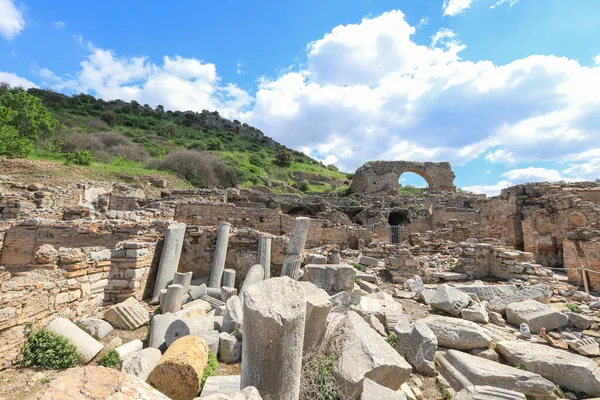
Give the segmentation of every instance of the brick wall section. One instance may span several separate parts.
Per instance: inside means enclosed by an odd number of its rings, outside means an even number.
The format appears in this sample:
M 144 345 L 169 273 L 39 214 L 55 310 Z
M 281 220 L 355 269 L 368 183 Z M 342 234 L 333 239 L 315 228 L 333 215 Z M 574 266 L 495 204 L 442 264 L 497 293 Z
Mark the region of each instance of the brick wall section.
M 584 232 L 578 231 L 571 234 L 563 240 L 564 261 L 564 265 L 567 270 L 569 281 L 573 282 L 583 287 L 582 277 L 581 272 L 577 270 L 583 266 L 587 269 L 598 272 L 587 273 L 588 282 L 591 289 L 600 290 L 600 231 L 592 231 Z
M 139 300 L 142 300 L 148 282 L 148 278 L 155 255 L 156 243 L 160 237 L 157 236 L 145 236 L 139 241 L 129 241 L 119 244 L 119 247 L 111 252 L 111 259 L 112 267 L 108 279 L 108 283 L 105 289 L 106 302 L 113 303 L 117 303 L 125 300 L 130 297 L 134 297 Z

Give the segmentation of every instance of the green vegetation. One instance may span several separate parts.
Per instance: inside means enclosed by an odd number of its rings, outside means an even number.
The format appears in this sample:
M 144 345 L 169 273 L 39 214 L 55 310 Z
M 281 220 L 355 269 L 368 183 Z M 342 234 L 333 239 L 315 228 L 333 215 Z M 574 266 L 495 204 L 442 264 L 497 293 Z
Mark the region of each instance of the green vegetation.
M 153 109 L 148 105 L 140 105 L 137 101 L 125 102 L 120 100 L 106 101 L 84 94 L 68 96 L 48 90 L 11 88 L 7 85 L 0 85 L 0 156 L 51 160 L 86 166 L 92 171 L 126 173 L 130 175 L 147 175 L 162 170 L 180 177 L 197 187 L 226 187 L 237 185 L 244 187 L 267 187 L 276 193 L 322 193 L 334 196 L 347 196 L 347 176 L 332 165 L 327 166 L 299 152 L 286 148 L 267 137 L 259 130 L 239 121 L 230 121 L 221 117 L 218 112 L 167 111 L 160 105 Z
M 452 400 L 453 397 L 448 389 L 443 389 L 442 392 L 442 400 Z
M 518 369 L 526 371 L 528 369 L 522 364 L 517 364 L 516 367 Z
M 201 383 L 201 388 L 200 390 L 201 392 L 207 379 L 212 376 L 215 376 L 218 363 L 217 358 L 217 357 L 213 352 L 209 350 L 208 361 L 206 366 L 205 367 L 202 378 Z
M 572 312 L 577 313 L 581 313 L 582 311 L 581 309 L 577 304 L 573 303 L 566 303 L 565 306 Z
M 360 271 L 364 270 L 363 269 L 363 266 L 359 263 L 353 263 L 352 266 L 356 269 Z
M 120 357 L 118 353 L 115 349 L 112 349 L 103 356 L 98 362 L 99 365 L 109 368 L 112 368 L 120 364 Z
M 319 400 L 338 400 L 341 394 L 339 390 L 339 387 L 333 373 L 333 369 L 336 359 L 335 355 L 328 355 L 316 359 L 314 365 L 314 383 L 316 386 L 316 390 L 319 395 Z
M 419 188 L 411 185 L 407 185 L 405 186 L 400 186 L 398 190 L 400 194 L 401 193 L 407 194 L 415 196 L 423 194 L 427 189 L 428 188 Z
M 388 334 L 387 339 L 388 344 L 395 348 L 398 340 L 398 337 L 396 333 L 393 332 Z
M 38 366 L 43 369 L 64 369 L 74 367 L 78 361 L 78 353 L 75 347 L 62 336 L 44 329 L 30 333 L 24 348 L 22 365 L 26 367 L 33 366 Z

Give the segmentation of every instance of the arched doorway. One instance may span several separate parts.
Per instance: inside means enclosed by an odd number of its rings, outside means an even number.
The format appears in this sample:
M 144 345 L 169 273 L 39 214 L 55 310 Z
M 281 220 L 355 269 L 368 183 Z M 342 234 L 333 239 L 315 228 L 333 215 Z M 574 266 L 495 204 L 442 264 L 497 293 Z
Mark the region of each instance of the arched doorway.
M 430 184 L 424 175 L 416 172 L 411 171 L 407 171 L 402 173 L 399 177 L 398 182 L 399 187 L 398 190 L 400 193 L 404 193 L 414 195 L 418 195 L 424 193 L 429 188 Z
M 388 223 L 390 227 L 390 244 L 398 244 L 402 242 L 402 233 L 404 225 L 410 224 L 410 222 L 408 210 L 394 210 L 389 213 L 388 218 Z

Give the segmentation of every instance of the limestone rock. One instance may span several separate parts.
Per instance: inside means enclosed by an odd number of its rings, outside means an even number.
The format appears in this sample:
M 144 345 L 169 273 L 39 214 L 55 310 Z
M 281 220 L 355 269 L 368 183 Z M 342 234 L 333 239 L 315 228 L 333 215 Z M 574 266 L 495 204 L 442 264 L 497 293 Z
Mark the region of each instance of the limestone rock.
M 460 285 L 453 285 L 454 288 L 468 294 L 475 294 L 480 300 L 484 301 L 488 301 L 496 297 L 500 297 L 509 296 L 515 294 L 518 290 L 517 286 L 513 284 L 486 285 L 480 284 L 462 284 Z
M 498 362 L 499 362 L 499 355 L 495 351 L 491 349 L 484 348 L 482 349 L 474 349 L 469 352 L 471 354 L 491 361 Z
M 495 297 L 486 304 L 487 310 L 499 313 L 504 316 L 505 314 L 506 308 L 509 304 L 519 302 L 526 300 L 535 300 L 545 304 L 549 303 L 551 296 L 551 292 L 548 286 L 544 284 L 537 284 L 522 289 L 511 295 L 501 296 Z
M 569 347 L 580 354 L 584 356 L 598 356 L 600 352 L 600 346 L 598 342 L 592 338 L 586 338 L 582 339 L 576 340 L 571 340 L 567 342 Z
M 202 376 L 208 360 L 209 349 L 204 340 L 196 336 L 185 336 L 173 343 L 168 349 L 148 377 L 148 382 L 162 393 L 174 400 L 190 400 L 195 398 L 199 391 Z
M 258 391 L 255 387 L 249 386 L 240 391 L 233 392 L 227 393 L 221 393 L 213 394 L 206 396 L 202 396 L 196 399 L 199 400 L 263 400 Z
M 65 264 L 74 264 L 82 262 L 87 260 L 87 255 L 79 248 L 64 248 L 60 247 L 59 250 L 59 259 L 60 263 Z
M 241 331 L 242 326 L 243 322 L 243 312 L 241 300 L 238 296 L 233 296 L 227 300 L 224 312 L 223 319 L 223 330 L 226 332 L 231 333 L 237 330 Z
M 172 322 L 178 319 L 176 315 L 172 313 L 166 313 L 164 314 L 158 314 L 153 316 L 150 327 L 149 346 L 158 349 L 166 349 L 167 345 L 166 344 L 165 337 L 167 330 Z
M 405 282 L 405 285 L 409 291 L 419 294 L 425 290 L 424 284 L 421 277 L 417 275 L 416 274 L 413 278 L 409 279 Z
M 507 321 L 512 324 L 517 325 L 524 323 L 528 324 L 531 331 L 538 333 L 543 326 L 548 330 L 558 329 L 567 325 L 569 320 L 568 316 L 558 311 L 553 307 L 549 305 L 540 303 L 534 300 L 526 300 L 521 302 L 509 304 L 506 309 Z
M 295 281 L 285 276 L 278 278 L 272 278 L 253 285 L 244 293 L 243 310 L 243 324 L 242 369 L 241 373 L 242 387 L 255 386 L 266 400 L 277 399 L 298 399 L 300 389 L 300 377 L 302 366 L 302 352 L 304 340 L 306 297 L 303 287 Z
M 378 261 L 376 258 L 365 256 L 361 256 L 359 260 L 359 263 L 363 265 L 370 266 L 376 266 L 378 265 Z
M 329 296 L 325 290 L 317 288 L 315 285 L 309 282 L 299 282 L 305 290 L 306 296 L 306 307 L 305 328 L 303 350 L 305 354 L 309 351 L 313 350 L 320 344 L 325 331 L 327 318 L 332 308 L 332 303 Z
M 307 263 L 308 264 L 327 264 L 327 257 L 322 255 L 316 254 L 308 254 Z
M 424 323 L 432 330 L 435 335 L 440 346 L 452 349 L 465 350 L 469 350 L 477 348 L 488 348 L 492 342 L 492 336 L 490 331 L 473 322 L 449 317 L 439 316 L 432 316 L 421 320 Z
M 165 341 L 167 346 L 170 346 L 179 339 L 189 335 L 197 336 L 201 333 L 216 330 L 220 330 L 223 322 L 223 317 L 216 317 L 206 316 L 202 317 L 185 319 L 177 319 L 170 324 L 165 333 Z
M 398 337 L 397 341 L 396 350 L 420 373 L 424 375 L 435 375 L 435 370 L 434 359 L 437 348 L 438 341 L 434 333 L 424 322 L 417 321 L 413 324 L 407 324 L 405 320 L 395 326 L 394 331 Z
M 162 357 L 161 351 L 155 348 L 150 347 L 134 353 L 128 356 L 121 361 L 121 371 L 139 378 L 145 382 L 149 374 Z
M 156 390 L 142 380 L 133 375 L 129 375 L 119 371 L 99 366 L 88 366 L 69 369 L 56 376 L 51 382 L 41 398 L 43 400 L 109 400 L 142 399 L 169 400 L 169 398 Z
M 484 305 L 480 303 L 474 303 L 469 307 L 461 309 L 461 317 L 466 320 L 483 324 L 489 323 L 489 316 L 487 311 Z
M 429 304 L 433 307 L 444 311 L 454 316 L 459 316 L 462 309 L 468 307 L 472 300 L 468 294 L 455 289 L 448 285 L 444 284 L 439 285 L 433 297 L 429 300 Z
M 244 294 L 248 289 L 250 287 L 258 283 L 264 279 L 264 268 L 261 264 L 256 264 L 251 267 L 246 276 L 239 293 L 239 297 L 243 305 L 244 298 Z
M 334 365 L 334 374 L 344 393 L 354 399 L 359 399 L 363 389 L 363 379 L 368 378 L 381 385 L 394 390 L 398 390 L 411 374 L 412 368 L 397 352 L 391 351 L 390 346 L 385 340 L 369 327 L 367 323 L 356 312 L 349 312 L 346 321 L 346 331 L 341 355 Z
M 501 314 L 494 312 L 489 311 L 488 313 L 491 324 L 492 323 L 499 326 L 505 326 L 506 324 L 505 320 L 504 319 Z
M 228 395 L 240 391 L 241 385 L 241 375 L 226 375 L 224 376 L 214 376 L 208 377 L 203 388 L 200 397 L 196 399 L 204 399 L 211 395 Z
M 36 264 L 57 264 L 59 256 L 59 252 L 55 248 L 55 247 L 49 244 L 45 244 L 40 246 L 36 252 L 35 251 L 34 260 Z
M 538 374 L 566 389 L 590 394 L 596 396 L 600 395 L 600 368 L 595 361 L 582 356 L 548 346 L 519 341 L 501 341 L 497 343 L 496 349 L 507 361 L 511 366 L 522 365 L 529 371 Z
M 242 343 L 238 341 L 236 337 L 226 332 L 221 332 L 219 336 L 219 357 L 222 362 L 229 363 L 236 363 L 240 361 L 242 349 Z
M 477 385 L 486 385 L 504 389 L 515 390 L 531 396 L 543 398 L 553 395 L 555 384 L 535 373 L 511 367 L 455 350 L 449 350 L 445 352 L 437 352 L 436 357 L 436 362 L 439 367 L 438 371 L 454 390 L 459 391 L 467 387 Z
M 592 323 L 592 319 L 588 316 L 572 312 L 566 312 L 568 313 L 564 313 L 568 316 L 570 322 L 578 329 L 583 330 L 589 329 L 591 327 Z
M 365 378 L 363 384 L 363 390 L 361 395 L 360 400 L 407 400 L 406 396 L 404 393 L 392 390 L 375 382 L 368 378 Z
M 198 336 L 204 340 L 207 344 L 209 348 L 213 353 L 213 354 L 217 355 L 219 350 L 219 334 L 220 334 L 218 330 L 213 330 L 211 331 L 203 332 L 198 334 L 197 337 Z
M 143 346 L 143 342 L 139 339 L 135 339 L 131 341 L 124 344 L 120 346 L 115 349 L 118 354 L 119 354 L 120 358 L 120 359 L 124 359 L 128 356 L 141 350 L 142 350 Z
M 525 400 L 526 398 L 524 394 L 511 390 L 498 388 L 491 386 L 469 386 L 457 393 L 453 398 L 453 400 Z
M 101 343 L 97 341 L 91 336 L 72 322 L 64 318 L 58 317 L 49 324 L 47 325 L 46 329 L 51 332 L 64 336 L 69 342 L 75 346 L 79 354 L 79 361 L 85 364 L 89 363 L 104 347 Z
M 103 318 L 113 326 L 120 329 L 129 330 L 134 330 L 149 322 L 149 313 L 135 298 L 131 297 L 126 300 L 110 307 L 105 313 Z
M 329 293 L 336 293 L 342 291 L 349 291 L 353 289 L 356 276 L 356 270 L 351 266 L 347 264 L 325 265 L 314 264 L 312 265 L 306 265 L 304 269 L 305 273 L 303 279 L 312 283 L 317 287 L 324 290 Z
M 92 318 L 85 318 L 80 320 L 76 324 L 89 333 L 93 337 L 98 340 L 100 340 L 106 336 L 115 329 L 107 322 L 100 319 Z

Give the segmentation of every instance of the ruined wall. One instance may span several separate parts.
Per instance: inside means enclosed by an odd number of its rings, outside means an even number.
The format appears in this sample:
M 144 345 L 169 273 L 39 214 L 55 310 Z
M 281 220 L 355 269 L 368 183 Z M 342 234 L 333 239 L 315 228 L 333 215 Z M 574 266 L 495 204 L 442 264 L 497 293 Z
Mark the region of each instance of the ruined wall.
M 175 210 L 175 220 L 193 225 L 208 226 L 217 225 L 221 221 L 230 222 L 233 226 L 242 227 L 248 227 L 275 234 L 282 234 L 281 222 L 279 210 L 266 208 L 265 206 L 245 207 L 238 207 L 232 204 L 206 204 L 184 203 L 178 203 Z
M 439 163 L 428 162 L 387 161 L 374 161 L 365 164 L 356 170 L 350 189 L 354 193 L 397 192 L 399 187 L 398 181 L 401 174 L 405 172 L 412 172 L 418 174 L 426 180 L 429 186 L 429 191 L 434 192 L 446 191 L 455 192 L 456 188 L 453 183 L 455 176 L 449 163 L 445 162 L 437 162 Z
M 600 290 L 600 231 L 590 230 L 591 231 L 579 230 L 569 234 L 563 241 L 564 261 L 564 265 L 567 270 L 569 281 L 577 284 L 583 286 L 582 276 L 579 270 L 582 267 L 597 272 L 587 272 L 587 278 L 591 289 Z

